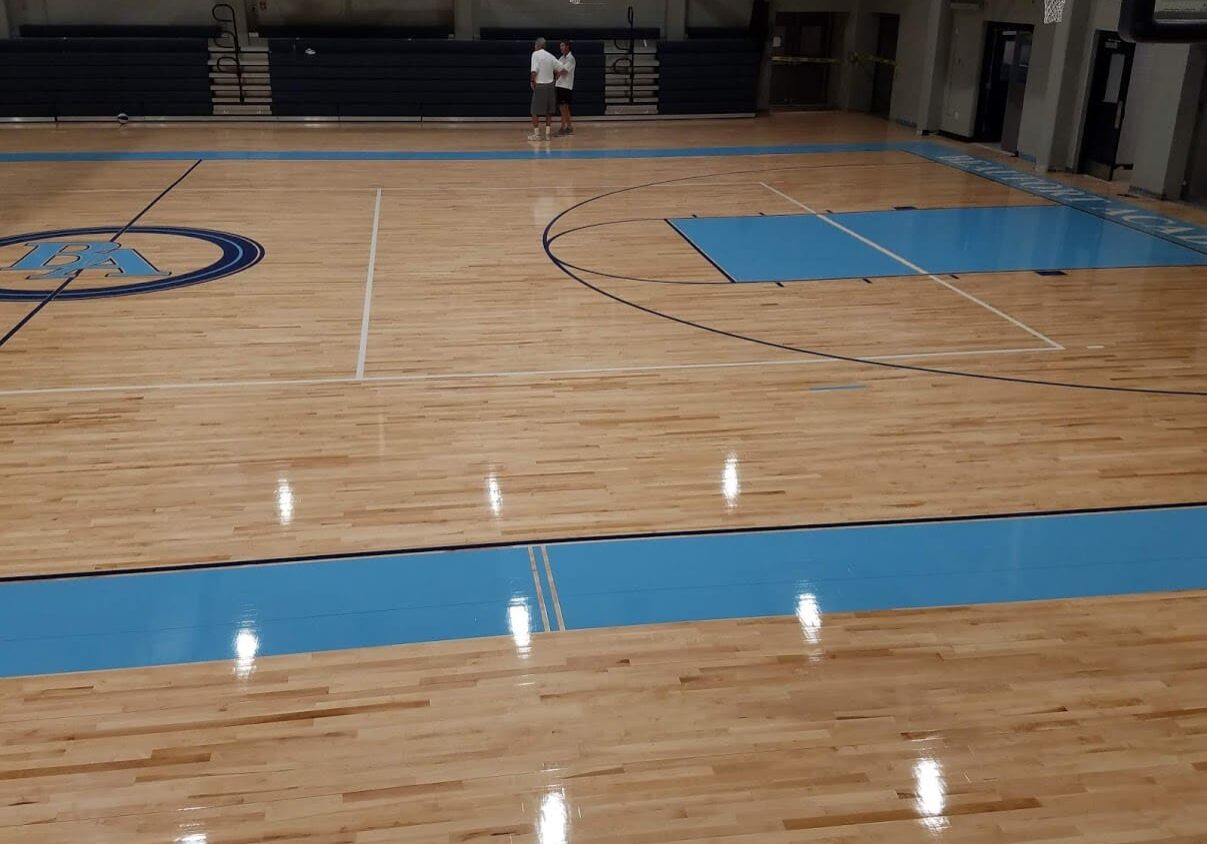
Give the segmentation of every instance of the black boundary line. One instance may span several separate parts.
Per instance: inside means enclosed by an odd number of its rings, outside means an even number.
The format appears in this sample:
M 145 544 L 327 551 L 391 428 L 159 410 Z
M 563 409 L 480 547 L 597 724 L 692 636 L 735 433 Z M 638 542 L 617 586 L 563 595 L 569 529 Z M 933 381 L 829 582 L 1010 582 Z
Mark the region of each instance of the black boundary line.
M 0 576 L 0 584 L 125 576 L 327 561 L 352 560 L 396 555 L 402 556 L 463 551 L 567 545 L 577 543 L 620 541 L 796 531 L 814 531 L 845 528 L 886 527 L 925 524 L 944 524 L 976 521 L 1005 520 L 1200 508 L 1207 507 L 1207 500 L 1105 507 L 1023 511 L 946 516 L 922 516 L 891 519 L 789 524 L 587 535 L 583 536 L 438 545 L 421 547 L 236 560 L 106 569 L 97 571 L 79 571 Z
M 0 338 L 0 348 L 8 342 L 46 306 L 61 294 L 71 282 L 77 278 L 81 271 L 74 271 L 55 289 L 42 299 L 39 303 Z M 142 209 L 136 216 L 110 237 L 109 242 L 114 242 L 132 227 L 156 204 L 174 188 L 183 181 L 202 163 L 202 159 L 197 159 L 186 171 Z
M 946 369 L 878 360 L 788 345 L 745 335 L 707 325 L 650 308 L 604 289 L 577 275 L 555 256 L 549 246 L 549 232 L 566 215 L 594 201 L 648 187 L 699 178 L 794 169 L 790 167 L 776 168 L 763 168 L 679 177 L 612 190 L 581 201 L 563 210 L 551 219 L 544 230 L 542 242 L 547 258 L 566 275 L 581 285 L 607 298 L 653 316 L 717 335 L 745 341 L 766 347 L 803 354 L 825 359 L 901 371 L 975 379 L 994 382 L 1126 394 L 1207 398 L 1207 390 L 1184 390 L 1087 384 Z M 941 162 L 932 162 L 942 166 Z
M 605 272 L 573 264 L 558 257 L 560 261 L 566 266 L 584 273 L 621 280 L 655 284 L 680 285 L 707 285 L 728 284 L 732 281 L 700 280 L 680 280 L 652 279 L 628 276 Z M 564 236 L 582 231 L 606 226 L 640 222 L 669 222 L 667 218 L 659 217 L 633 218 L 588 224 L 564 230 L 550 237 L 550 244 Z
M 697 252 L 703 257 L 719 272 L 731 283 L 737 283 L 737 281 L 698 246 L 668 218 L 664 220 L 675 232 Z
M 596 276 L 648 284 L 679 285 L 693 286 L 726 285 L 733 283 L 732 280 L 682 280 L 652 279 L 614 274 L 576 265 L 558 258 L 562 264 L 573 269 Z

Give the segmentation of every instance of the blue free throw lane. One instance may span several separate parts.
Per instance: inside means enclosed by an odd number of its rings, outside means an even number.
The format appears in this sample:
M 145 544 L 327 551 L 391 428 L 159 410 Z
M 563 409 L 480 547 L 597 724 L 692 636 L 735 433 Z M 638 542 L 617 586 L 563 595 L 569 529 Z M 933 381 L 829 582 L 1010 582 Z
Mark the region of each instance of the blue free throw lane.
M 539 626 L 539 612 L 526 548 L 499 549 L 331 560 L 326 561 L 0 584 L 0 676 L 8 676 L 183 663 L 506 634 L 517 635 L 516 625 Z
M 902 258 L 898 261 L 813 215 L 677 218 L 669 222 L 736 282 L 764 282 L 913 275 L 911 264 L 931 273 L 964 273 L 1126 267 L 1207 265 L 1207 255 L 1065 205 L 903 210 L 830 214 L 826 216 Z
M 912 274 L 913 270 L 813 215 L 678 218 L 667 221 L 736 282 L 766 282 Z
M 846 213 L 832 215 L 837 222 L 931 273 L 958 273 L 1157 266 L 1207 265 L 1207 255 L 1065 205 L 1033 206 L 964 208 Z
M 567 627 L 578 628 L 796 613 L 803 603 L 813 612 L 838 612 L 1092 596 L 1207 587 L 1207 507 L 887 526 L 784 531 L 556 545 L 548 549 Z

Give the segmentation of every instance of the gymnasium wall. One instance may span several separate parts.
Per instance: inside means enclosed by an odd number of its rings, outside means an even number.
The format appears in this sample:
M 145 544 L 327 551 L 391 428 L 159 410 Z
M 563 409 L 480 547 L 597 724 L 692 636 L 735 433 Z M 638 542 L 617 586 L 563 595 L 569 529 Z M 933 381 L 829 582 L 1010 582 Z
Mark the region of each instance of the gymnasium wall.
M 751 16 L 752 2 L 748 0 L 687 0 L 687 27 L 716 27 L 743 28 L 748 26 Z
M 452 32 L 453 12 L 452 0 L 411 0 L 402 4 L 396 0 L 251 0 L 247 5 L 249 17 L 265 25 L 308 24 L 376 25 L 387 26 L 447 26 Z
M 144 0 L 24 0 L 6 0 L 10 26 L 15 30 L 20 24 L 75 24 L 203 25 L 212 23 L 211 12 L 213 0 L 163 0 L 159 2 Z
M 233 0 L 232 6 L 246 5 L 250 17 L 268 25 L 311 23 L 376 24 L 386 26 L 416 26 L 449 25 L 451 30 L 454 13 L 454 0 L 277 0 Z M 502 27 L 548 26 L 553 27 L 625 27 L 627 6 L 633 5 L 637 26 L 666 28 L 668 0 L 587 0 L 575 5 L 566 0 L 469 0 L 475 31 L 483 26 Z M 210 24 L 213 0 L 44 0 L 0 0 L 0 5 L 7 3 L 12 28 L 24 23 L 47 24 Z M 749 22 L 752 0 L 686 0 L 687 25 L 695 27 L 745 27 Z
M 924 65 L 928 58 L 926 51 L 928 12 L 928 0 L 905 0 L 901 3 L 888 0 L 878 2 L 864 3 L 861 7 L 864 11 L 900 14 L 897 55 L 894 75 L 890 119 L 915 127 L 926 122 L 919 112 L 922 105 L 922 88 L 924 72 Z
M 876 41 L 877 13 L 897 14 L 900 18 L 898 38 L 897 65 L 895 69 L 890 119 L 912 126 L 918 125 L 923 72 L 926 59 L 926 32 L 930 0 L 774 0 L 772 7 L 773 20 L 776 12 L 828 12 L 837 14 L 835 33 L 835 56 L 842 60 L 832 68 L 831 96 L 835 105 L 857 111 L 867 110 L 872 90 L 867 68 L 853 64 L 848 60 L 852 52 L 867 53 L 874 52 Z
M 1145 59 L 1149 64 L 1148 84 L 1134 103 L 1129 93 L 1129 108 L 1136 108 L 1138 127 L 1131 186 L 1147 194 L 1179 199 L 1191 153 L 1200 94 L 1207 67 L 1207 53 L 1200 47 L 1182 44 L 1137 44 L 1137 63 L 1143 53 L 1149 53 Z
M 635 26 L 665 28 L 667 0 L 588 0 L 580 4 L 572 4 L 566 0 L 475 0 L 473 7 L 474 27 L 520 27 L 539 26 L 576 28 L 591 27 L 627 27 L 626 10 L 629 5 L 634 6 Z
M 963 137 L 969 137 L 973 134 L 986 26 L 989 21 L 1039 25 L 1042 15 L 1042 6 L 1039 0 L 987 0 L 982 9 L 974 11 L 953 10 L 950 46 L 946 67 L 946 79 L 940 128 L 946 132 Z M 1038 72 L 1035 50 L 1034 42 L 1030 73 Z M 1020 127 L 1020 151 L 1026 136 Z M 1030 77 L 1027 90 L 1030 96 Z M 1024 106 L 1024 124 L 1027 111 Z

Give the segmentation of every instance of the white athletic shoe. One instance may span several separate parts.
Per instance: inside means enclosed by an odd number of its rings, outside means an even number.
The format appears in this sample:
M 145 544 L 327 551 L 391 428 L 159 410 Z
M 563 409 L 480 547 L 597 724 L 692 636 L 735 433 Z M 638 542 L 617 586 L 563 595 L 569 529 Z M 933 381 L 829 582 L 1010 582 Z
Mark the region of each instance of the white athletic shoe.
M 527 140 L 532 141 L 541 141 L 545 139 L 538 131 L 534 131 L 534 132 L 527 136 Z

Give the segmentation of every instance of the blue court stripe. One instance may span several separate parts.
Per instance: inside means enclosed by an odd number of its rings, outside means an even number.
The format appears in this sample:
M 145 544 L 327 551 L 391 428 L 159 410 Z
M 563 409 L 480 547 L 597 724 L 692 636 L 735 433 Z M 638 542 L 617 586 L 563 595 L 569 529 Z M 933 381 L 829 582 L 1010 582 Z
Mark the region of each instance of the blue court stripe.
M 853 527 L 780 530 L 550 544 L 548 550 L 567 627 L 578 628 L 788 614 L 807 606 L 811 614 L 1207 588 L 1207 506 Z M 526 546 L 135 574 L 0 583 L 0 677 L 228 659 L 237 671 L 242 658 L 511 634 L 520 650 L 542 625 Z M 548 604 L 553 593 L 538 550 L 537 567 Z
M 821 612 L 847 612 L 1094 596 L 1207 587 L 1207 507 L 899 525 L 564 544 L 549 549 L 562 602 L 570 627 L 595 627 L 794 613 L 803 600 Z
M 254 637 L 256 656 L 261 656 L 507 634 L 526 617 L 530 630 L 540 629 L 539 611 L 528 557 L 525 548 L 503 548 L 142 574 L 0 584 L 0 676 L 145 666 L 231 659 L 241 638 Z
M 301 150 L 283 151 L 251 150 L 0 152 L 0 162 L 92 162 L 204 160 L 219 161 L 448 161 L 637 159 L 766 156 L 855 152 L 905 152 L 1064 204 L 1207 253 L 1207 229 L 1124 202 L 1016 169 L 1001 163 L 968 155 L 957 148 L 926 142 L 846 143 L 754 146 L 631 149 L 515 150 L 458 151 L 438 150 Z

